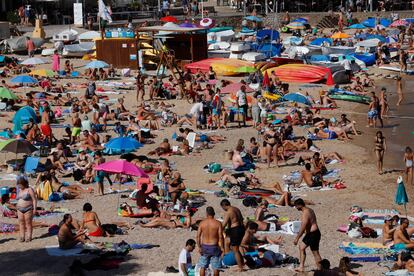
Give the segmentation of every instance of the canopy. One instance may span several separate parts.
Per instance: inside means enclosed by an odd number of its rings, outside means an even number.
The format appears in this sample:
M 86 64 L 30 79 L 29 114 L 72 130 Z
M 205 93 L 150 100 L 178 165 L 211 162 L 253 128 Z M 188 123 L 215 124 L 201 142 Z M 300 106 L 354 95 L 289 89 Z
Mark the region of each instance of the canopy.
M 8 99 L 15 100 L 19 98 L 11 91 L 4 87 L 0 87 L 0 99 Z
M 402 20 L 397 20 L 393 22 L 390 26 L 390 27 L 394 28 L 402 26 L 408 26 L 409 24 L 406 20 L 400 19 Z
M 271 41 L 279 39 L 280 36 L 278 31 L 276 30 L 262 29 L 264 30 L 261 30 L 257 31 L 256 37 L 258 40 L 262 40 L 267 39 L 271 40 Z
M 21 131 L 23 126 L 24 125 L 28 123 L 30 119 L 33 119 L 35 123 L 38 123 L 36 113 L 32 107 L 28 106 L 24 106 L 26 107 L 23 107 L 18 110 L 13 118 L 13 122 L 14 126 L 13 128 L 13 132 Z
M 148 178 L 148 176 L 143 170 L 139 168 L 135 165 L 125 160 L 120 159 L 118 160 L 114 160 L 106 162 L 95 167 L 94 166 L 94 170 L 100 171 L 104 171 L 110 173 L 116 173 L 133 176 L 143 177 Z
M 215 21 L 213 19 L 209 18 L 202 18 L 204 19 L 200 20 L 199 25 L 204 28 L 210 28 L 214 27 L 215 23 Z
M 349 26 L 348 29 L 363 29 L 368 28 L 364 25 L 359 23 L 358 24 L 354 24 Z
M 172 16 L 167 16 L 160 18 L 160 21 L 165 22 L 170 22 L 177 23 L 178 21 L 178 19 L 176 17 Z
M 35 57 L 32 57 L 27 59 L 20 63 L 23 65 L 33 65 L 44 64 L 46 63 L 43 59 Z
M 294 102 L 303 104 L 307 105 L 311 105 L 311 104 L 307 97 L 299 93 L 290 93 L 283 96 L 283 98 L 284 100 Z
M 180 23 L 179 27 L 189 28 L 193 28 L 197 26 L 193 24 L 188 22 L 185 22 L 181 24 Z
M 331 38 L 336 39 L 345 39 L 350 38 L 350 35 L 347 34 L 342 32 L 338 32 L 334 34 L 331 37 Z
M 327 44 L 332 45 L 333 42 L 332 39 L 328 38 L 316 38 L 316 39 L 312 41 L 309 45 L 318 46 L 322 46 L 323 44 Z
M 34 78 L 30 76 L 26 75 L 20 75 L 11 79 L 10 82 L 14 83 L 25 84 L 35 84 L 39 82 Z
M 304 24 L 308 24 L 308 19 L 304 18 L 297 18 L 292 21 L 293 22 L 299 22 Z
M 246 16 L 245 19 L 251 21 L 256 22 L 260 22 L 264 21 L 260 18 L 256 16 L 254 16 L 250 15 L 252 16 Z
M 369 28 L 375 28 L 375 27 L 377 24 L 378 23 L 381 25 L 386 26 L 384 27 L 389 27 L 391 25 L 391 21 L 389 19 L 383 18 L 380 19 L 379 22 L 377 20 L 377 18 L 369 18 L 362 22 L 360 22 L 364 25 Z

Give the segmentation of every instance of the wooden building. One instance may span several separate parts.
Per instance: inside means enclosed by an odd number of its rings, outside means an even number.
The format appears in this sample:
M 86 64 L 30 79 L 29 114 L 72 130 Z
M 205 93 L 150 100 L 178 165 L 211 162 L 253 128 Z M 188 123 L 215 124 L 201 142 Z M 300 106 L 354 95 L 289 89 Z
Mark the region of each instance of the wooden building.
M 112 65 L 116 68 L 125 68 L 138 69 L 138 40 L 135 38 L 119 38 L 115 39 L 104 39 L 96 40 L 96 54 L 98 60 L 102 60 Z

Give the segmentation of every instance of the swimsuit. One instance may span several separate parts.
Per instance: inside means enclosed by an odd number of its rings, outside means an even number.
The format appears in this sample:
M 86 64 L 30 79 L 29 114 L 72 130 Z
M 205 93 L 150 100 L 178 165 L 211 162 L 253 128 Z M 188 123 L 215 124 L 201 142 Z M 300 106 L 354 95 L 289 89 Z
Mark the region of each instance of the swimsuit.
M 245 230 L 243 226 L 235 226 L 237 227 L 232 227 L 229 229 L 230 245 L 231 246 L 240 246 L 242 240 L 245 232 Z
M 267 224 L 265 232 L 266 231 L 275 232 L 277 230 L 276 223 L 270 222 L 268 223 Z
M 222 252 L 221 251 L 220 247 L 217 245 L 210 245 L 202 244 L 201 247 L 202 251 L 201 256 L 200 256 L 198 265 L 203 268 L 207 268 L 211 265 L 213 269 L 213 270 L 217 270 L 221 268 L 221 264 L 220 257 Z
M 46 124 L 48 125 L 41 125 L 40 127 L 43 134 L 43 135 L 48 136 L 52 136 L 52 130 L 50 126 L 51 125 Z
M 96 230 L 93 232 L 88 233 L 88 237 L 89 236 L 101 237 L 104 236 L 104 232 L 101 227 L 98 227 L 97 230 Z M 93 222 L 96 220 L 86 220 L 86 221 L 84 220 L 83 222 L 84 224 L 88 222 Z
M 26 207 L 17 207 L 17 210 L 24 214 L 25 213 L 29 211 L 33 210 L 33 204 L 30 205 Z M 21 196 L 17 197 L 17 200 L 23 199 L 21 200 L 26 201 L 32 201 L 30 194 L 27 192 L 24 196 L 20 197 Z
M 408 168 L 412 168 L 413 166 L 413 160 L 411 160 L 407 159 L 406 162 L 406 167 Z
M 306 234 L 303 239 L 304 244 L 310 247 L 311 251 L 318 251 L 319 249 L 319 245 L 321 237 L 321 234 L 319 229 L 316 230 L 311 232 L 306 233 Z

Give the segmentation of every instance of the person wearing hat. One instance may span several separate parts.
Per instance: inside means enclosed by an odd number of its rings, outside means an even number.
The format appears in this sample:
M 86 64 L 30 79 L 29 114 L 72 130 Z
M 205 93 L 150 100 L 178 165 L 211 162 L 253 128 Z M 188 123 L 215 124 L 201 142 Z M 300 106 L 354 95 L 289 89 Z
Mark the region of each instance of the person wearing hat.
M 384 224 L 382 229 L 383 233 L 383 244 L 386 245 L 387 245 L 393 242 L 393 236 L 396 229 L 395 227 L 394 229 L 393 221 L 394 221 L 392 217 L 388 215 L 384 219 Z

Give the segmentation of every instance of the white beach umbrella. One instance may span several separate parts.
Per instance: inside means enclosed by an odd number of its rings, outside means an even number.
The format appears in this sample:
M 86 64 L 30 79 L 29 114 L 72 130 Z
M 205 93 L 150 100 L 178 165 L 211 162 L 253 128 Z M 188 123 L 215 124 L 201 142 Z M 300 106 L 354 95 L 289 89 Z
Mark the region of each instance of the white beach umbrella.
M 46 61 L 40 58 L 32 57 L 33 58 L 29 58 L 25 60 L 20 64 L 24 65 L 35 65 L 48 63 Z

